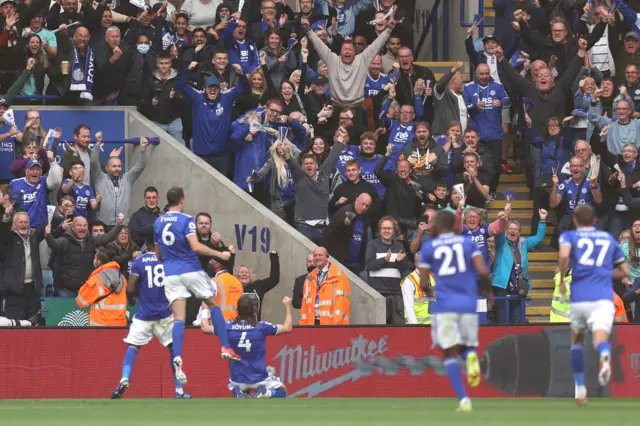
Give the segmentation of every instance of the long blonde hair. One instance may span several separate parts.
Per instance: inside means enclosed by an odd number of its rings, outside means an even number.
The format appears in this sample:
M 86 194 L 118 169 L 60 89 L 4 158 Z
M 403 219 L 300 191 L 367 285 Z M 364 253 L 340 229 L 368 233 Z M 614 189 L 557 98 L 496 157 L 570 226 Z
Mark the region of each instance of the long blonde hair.
M 282 188 L 286 187 L 288 182 L 287 172 L 286 167 L 286 163 L 284 159 L 278 152 L 278 148 L 282 146 L 285 150 L 289 150 L 290 154 L 292 145 L 290 141 L 287 139 L 282 140 L 278 139 L 269 149 L 269 154 L 274 162 L 276 177 L 278 185 Z

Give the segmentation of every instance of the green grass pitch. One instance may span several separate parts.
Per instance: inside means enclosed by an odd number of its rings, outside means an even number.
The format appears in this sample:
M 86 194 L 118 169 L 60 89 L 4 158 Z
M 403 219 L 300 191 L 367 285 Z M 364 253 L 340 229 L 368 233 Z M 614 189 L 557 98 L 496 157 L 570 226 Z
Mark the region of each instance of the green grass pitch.
M 394 426 L 430 425 L 465 426 L 481 425 L 500 426 L 537 425 L 544 426 L 604 426 L 635 423 L 638 415 L 638 399 L 591 399 L 587 407 L 577 407 L 572 399 L 552 400 L 540 399 L 473 399 L 473 413 L 456 413 L 457 401 L 453 399 L 399 399 L 369 398 L 258 400 L 212 399 L 173 400 L 165 399 L 128 399 L 118 400 L 0 400 L 0 423 L 4 426 L 107 426 L 176 426 L 249 425 L 262 426 L 281 425 L 310 426 L 321 425 L 328 426 L 375 425 Z

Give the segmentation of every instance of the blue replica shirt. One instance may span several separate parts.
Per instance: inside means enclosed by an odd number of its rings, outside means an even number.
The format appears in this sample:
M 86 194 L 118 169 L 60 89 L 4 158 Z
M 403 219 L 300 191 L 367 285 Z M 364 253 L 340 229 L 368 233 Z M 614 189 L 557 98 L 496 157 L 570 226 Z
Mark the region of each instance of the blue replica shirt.
M 71 194 L 75 204 L 74 211 L 74 216 L 81 216 L 87 218 L 89 202 L 95 199 L 95 194 L 93 190 L 90 185 L 83 184 L 81 187 L 76 184 L 74 184 Z M 61 184 L 64 185 L 68 183 L 70 179 L 64 179 Z
M 226 321 L 227 334 L 230 345 L 241 358 L 241 362 L 229 361 L 230 379 L 232 382 L 245 384 L 256 384 L 266 379 L 269 375 L 266 369 L 266 337 L 277 335 L 277 326 L 268 322 L 260 321 L 255 327 L 243 321 L 237 322 Z
M 396 165 L 400 154 L 405 145 L 413 140 L 415 136 L 415 123 L 411 123 L 405 126 L 398 121 L 392 119 L 391 129 L 389 133 L 389 144 L 392 144 L 393 149 L 388 161 L 385 165 L 385 170 L 390 171 L 395 171 Z
M 380 155 L 376 154 L 373 158 L 369 159 L 365 157 L 361 156 L 355 158 L 360 162 L 362 169 L 361 175 L 363 179 L 370 183 L 375 187 L 379 197 L 383 199 L 386 192 L 386 189 L 375 174 L 375 168 L 379 161 L 381 157 Z
M 38 228 L 47 224 L 48 220 L 47 204 L 48 190 L 45 176 L 43 175 L 35 185 L 28 183 L 26 178 L 13 179 L 10 183 L 11 188 L 10 195 L 11 200 L 15 201 L 14 210 L 26 211 L 29 217 L 30 225 L 31 228 Z
M 295 184 L 292 178 L 291 172 L 288 166 L 285 163 L 285 167 L 287 176 L 287 182 L 285 188 L 281 187 L 279 183 L 278 184 L 278 188 L 279 194 L 281 201 L 285 202 L 293 200 L 295 197 Z M 273 174 L 276 171 L 272 171 Z M 276 182 L 279 182 L 277 179 Z
M 583 184 L 579 195 L 576 199 L 580 185 L 574 182 L 573 178 L 570 178 L 559 184 L 557 192 L 566 202 L 566 209 L 565 214 L 570 215 L 574 209 L 576 200 L 578 205 L 588 204 L 593 205 L 593 197 L 591 191 L 590 183 L 587 181 Z
M 481 86 L 475 81 L 466 84 L 463 91 L 463 97 L 472 120 L 473 125 L 479 130 L 479 136 L 482 141 L 501 141 L 504 137 L 504 132 L 502 128 L 502 111 L 503 107 L 508 107 L 511 103 L 501 83 L 491 81 L 487 86 Z M 500 100 L 501 106 L 493 106 L 493 100 Z M 483 108 L 479 109 L 477 106 L 478 101 L 483 102 Z
M 601 300 L 613 300 L 612 289 L 612 273 L 615 266 L 625 262 L 623 252 L 615 239 L 607 232 L 599 230 L 594 227 L 589 227 L 564 232 L 560 237 L 558 245 L 571 247 L 570 266 L 572 273 L 571 292 L 570 296 L 571 302 L 589 302 Z
M 364 97 L 366 99 L 377 96 L 380 91 L 381 91 L 385 85 L 391 81 L 390 77 L 386 75 L 381 73 L 377 79 L 373 79 L 368 73 L 366 79 Z
M 472 262 L 473 257 L 482 255 L 471 238 L 451 233 L 441 235 L 424 243 L 421 249 L 420 267 L 428 268 L 434 272 L 436 285 L 435 290 L 435 302 L 431 312 L 438 313 L 475 313 L 478 298 L 477 273 Z
M 137 275 L 139 278 L 137 286 L 138 292 L 138 306 L 135 314 L 135 318 L 145 321 L 151 321 L 160 320 L 168 317 L 172 314 L 169 303 L 166 297 L 164 289 L 164 280 L 165 276 L 163 264 L 159 261 L 154 253 L 146 253 L 132 262 L 130 275 Z
M 491 261 L 489 252 L 488 241 L 487 241 L 490 236 L 489 228 L 489 224 L 484 224 L 474 231 L 472 231 L 465 225 L 463 225 L 463 230 L 462 234 L 471 237 L 478 249 L 482 254 L 488 269 L 491 269 Z
M 364 230 L 364 225 L 361 216 L 357 216 L 355 220 L 353 234 L 349 246 L 347 259 L 346 264 L 347 267 L 354 267 L 358 266 L 359 262 L 359 257 L 361 250 L 363 238 Z
M 343 181 L 346 181 L 347 179 L 345 172 L 346 164 L 349 161 L 355 158 L 359 149 L 357 146 L 347 145 L 344 151 L 341 152 L 340 155 L 336 161 L 336 168 L 342 177 Z
M 193 217 L 186 214 L 174 211 L 169 211 L 155 220 L 154 229 L 154 242 L 159 245 L 166 276 L 180 275 L 185 273 L 203 271 L 202 267 L 195 253 L 188 242 L 187 237 L 196 234 L 196 225 Z

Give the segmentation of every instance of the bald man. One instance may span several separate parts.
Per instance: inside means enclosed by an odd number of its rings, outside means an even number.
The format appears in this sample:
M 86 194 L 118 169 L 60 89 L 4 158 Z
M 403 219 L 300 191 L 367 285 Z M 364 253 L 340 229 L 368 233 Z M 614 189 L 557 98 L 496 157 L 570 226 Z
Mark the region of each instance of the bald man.
M 303 287 L 303 294 L 299 324 L 303 326 L 322 325 L 350 325 L 350 284 L 345 274 L 343 274 L 338 265 L 329 261 L 327 250 L 323 247 L 317 247 L 313 252 L 313 262 L 315 267 L 306 277 Z
M 56 291 L 59 296 L 76 297 L 81 286 L 86 282 L 94 268 L 93 262 L 97 248 L 115 240 L 124 224 L 124 216 L 121 212 L 118 216 L 118 225 L 112 228 L 107 234 L 94 236 L 89 233 L 87 220 L 83 217 L 75 217 L 70 228 L 60 238 L 54 238 L 51 234 L 51 229 L 48 225 L 45 232 L 46 242 L 58 259 L 58 263 L 54 277 Z
M 372 221 L 369 212 L 373 202 L 372 196 L 366 193 L 362 193 L 356 197 L 355 201 L 340 208 L 330 217 L 330 223 L 325 232 L 322 244 L 328 250 L 329 254 L 339 262 L 343 264 L 356 274 L 359 274 L 364 268 L 364 257 L 367 244 L 367 231 L 371 225 Z

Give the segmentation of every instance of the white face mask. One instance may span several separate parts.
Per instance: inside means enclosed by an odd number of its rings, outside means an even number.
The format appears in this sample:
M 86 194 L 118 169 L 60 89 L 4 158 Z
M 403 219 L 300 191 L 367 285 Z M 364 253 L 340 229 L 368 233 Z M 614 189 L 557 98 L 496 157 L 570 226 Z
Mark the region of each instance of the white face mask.
M 97 268 L 100 266 L 100 262 L 96 259 L 94 259 L 93 264 L 94 267 Z

